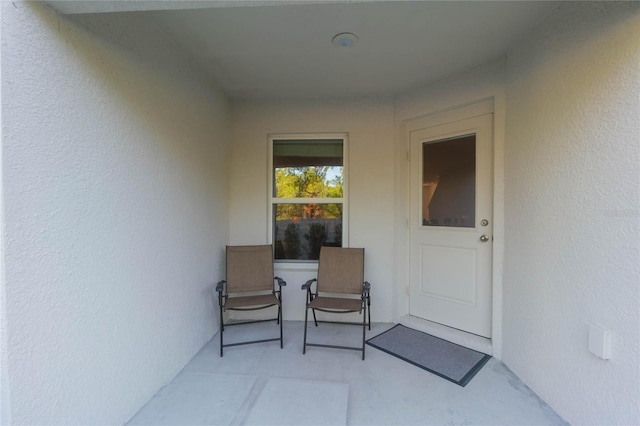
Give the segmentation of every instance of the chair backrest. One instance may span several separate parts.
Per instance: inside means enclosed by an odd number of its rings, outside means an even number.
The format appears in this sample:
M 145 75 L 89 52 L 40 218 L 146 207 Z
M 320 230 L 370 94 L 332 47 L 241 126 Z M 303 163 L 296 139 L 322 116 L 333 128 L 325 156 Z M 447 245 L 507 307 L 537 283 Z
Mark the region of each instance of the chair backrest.
M 273 258 L 272 245 L 253 245 L 251 246 L 227 246 L 226 251 L 226 265 L 227 293 L 249 292 L 267 290 L 273 290 L 274 286 Z
M 318 291 L 323 292 L 353 294 L 362 294 L 364 279 L 364 248 L 352 248 L 322 247 L 320 253 L 318 268 L 317 287 Z

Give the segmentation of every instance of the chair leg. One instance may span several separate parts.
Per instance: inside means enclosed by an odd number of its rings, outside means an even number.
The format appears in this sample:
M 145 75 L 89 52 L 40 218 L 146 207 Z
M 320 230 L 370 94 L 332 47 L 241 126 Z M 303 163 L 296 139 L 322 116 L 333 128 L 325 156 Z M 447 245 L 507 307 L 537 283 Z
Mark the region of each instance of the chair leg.
M 317 328 L 318 324 L 316 316 L 315 309 L 312 309 L 313 316 L 315 325 Z
M 304 330 L 303 347 L 303 354 L 307 353 L 306 352 L 306 347 L 307 329 L 308 310 L 310 308 L 306 307 L 305 312 L 305 326 Z
M 364 304 L 363 320 L 363 324 L 362 345 L 362 360 L 365 360 L 365 346 L 366 328 L 367 310 L 367 306 L 368 305 Z
M 223 317 L 223 309 L 221 305 L 220 307 L 220 320 L 219 318 L 220 324 L 220 332 L 219 330 L 220 338 L 220 357 L 223 357 L 223 334 L 224 330 Z
M 281 350 L 283 347 L 283 321 L 282 308 L 281 303 L 278 307 L 278 314 L 280 329 L 280 344 Z
M 371 319 L 370 310 L 371 312 L 370 305 L 370 297 L 371 296 L 367 295 L 367 305 L 368 315 L 369 329 L 370 332 L 371 328 Z

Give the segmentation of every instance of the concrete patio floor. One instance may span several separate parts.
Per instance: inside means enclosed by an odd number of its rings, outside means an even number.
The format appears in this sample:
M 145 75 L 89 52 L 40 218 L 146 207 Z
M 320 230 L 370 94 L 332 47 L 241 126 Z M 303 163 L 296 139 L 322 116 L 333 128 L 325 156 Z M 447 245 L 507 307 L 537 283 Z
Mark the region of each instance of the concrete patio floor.
M 302 355 L 303 322 L 284 322 L 284 348 L 280 349 L 278 342 L 273 342 L 226 348 L 223 359 L 219 355 L 219 339 L 218 334 L 195 356 L 173 380 L 159 391 L 127 424 L 132 425 L 287 425 L 426 425 L 431 424 L 446 425 L 552 425 L 567 424 L 554 411 L 498 360 L 491 359 L 464 388 L 367 345 L 366 360 L 361 361 L 361 352 L 313 347 L 308 347 L 306 355 Z M 318 329 L 309 323 L 309 342 L 357 345 L 361 336 L 361 327 L 320 323 Z M 277 327 L 274 322 L 226 328 L 225 343 L 277 335 Z M 394 324 L 373 324 L 367 339 L 390 328 Z

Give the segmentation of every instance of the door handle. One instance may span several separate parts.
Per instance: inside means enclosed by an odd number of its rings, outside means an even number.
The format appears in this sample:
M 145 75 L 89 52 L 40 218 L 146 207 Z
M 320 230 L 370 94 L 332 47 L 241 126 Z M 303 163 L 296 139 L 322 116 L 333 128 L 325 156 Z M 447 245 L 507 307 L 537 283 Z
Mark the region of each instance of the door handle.
M 480 237 L 480 241 L 483 242 L 488 242 L 490 237 L 485 234 L 484 234 Z

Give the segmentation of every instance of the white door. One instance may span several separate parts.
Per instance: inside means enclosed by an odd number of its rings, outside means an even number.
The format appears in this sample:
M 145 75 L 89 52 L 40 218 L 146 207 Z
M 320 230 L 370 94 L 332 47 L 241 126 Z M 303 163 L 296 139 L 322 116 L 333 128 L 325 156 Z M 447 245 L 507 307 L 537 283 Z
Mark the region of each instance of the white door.
M 410 132 L 411 203 L 410 226 L 410 314 L 451 327 L 486 337 L 491 337 L 492 241 L 493 169 L 493 114 L 486 114 L 475 117 L 441 125 L 414 130 Z

